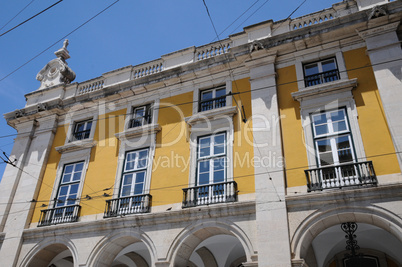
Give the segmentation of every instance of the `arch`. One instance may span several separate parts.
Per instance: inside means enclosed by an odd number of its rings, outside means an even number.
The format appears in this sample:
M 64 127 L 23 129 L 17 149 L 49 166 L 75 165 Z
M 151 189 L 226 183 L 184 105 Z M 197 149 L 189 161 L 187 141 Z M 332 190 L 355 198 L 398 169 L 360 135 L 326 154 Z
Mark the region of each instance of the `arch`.
M 151 266 L 153 266 L 156 260 L 156 249 L 152 241 L 146 234 L 141 231 L 132 229 L 123 229 L 121 230 L 114 231 L 100 240 L 91 253 L 88 259 L 88 266 L 92 266 L 96 267 L 101 266 L 111 266 L 112 263 L 121 250 L 128 246 L 137 242 L 143 242 L 147 248 L 150 255 Z
M 241 244 L 245 252 L 247 261 L 252 261 L 251 257 L 255 254 L 253 248 L 251 241 L 242 229 L 232 222 L 221 220 L 203 220 L 192 224 L 182 230 L 180 234 L 176 237 L 168 251 L 167 259 L 174 266 L 185 266 L 195 248 L 203 241 L 210 237 L 221 234 L 233 236 L 237 238 Z
M 345 222 L 352 221 L 374 225 L 388 232 L 402 242 L 402 225 L 400 217 L 382 208 L 372 206 L 368 207 L 344 207 L 338 207 L 324 212 L 322 211 L 317 211 L 305 219 L 297 228 L 292 238 L 291 245 L 292 252 L 296 259 L 303 259 L 307 254 L 310 246 L 315 237 L 317 237 L 321 232 L 330 227 Z
M 28 267 L 41 266 L 47 266 L 52 260 L 56 256 L 66 250 L 70 252 L 73 258 L 74 265 L 78 267 L 78 253 L 76 248 L 73 242 L 69 239 L 62 236 L 56 236 L 52 237 L 46 238 L 44 240 L 36 244 L 27 254 L 21 262 L 20 266 Z

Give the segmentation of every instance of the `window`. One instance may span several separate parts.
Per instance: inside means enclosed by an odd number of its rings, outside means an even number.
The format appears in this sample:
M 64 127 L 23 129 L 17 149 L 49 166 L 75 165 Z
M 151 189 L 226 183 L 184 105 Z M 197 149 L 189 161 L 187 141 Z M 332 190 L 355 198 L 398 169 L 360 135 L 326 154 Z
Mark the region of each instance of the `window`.
M 222 107 L 226 107 L 226 88 L 225 86 L 222 86 L 212 89 L 205 90 L 200 92 L 199 111 L 205 111 Z
M 307 64 L 304 65 L 304 72 L 305 86 L 307 87 L 329 82 L 335 81 L 340 79 L 339 73 L 337 65 L 335 58 L 325 60 L 321 61 Z
M 55 208 L 60 207 L 72 205 L 75 205 L 78 198 L 78 191 L 82 175 L 83 170 L 84 162 L 75 163 L 66 165 L 65 164 L 64 168 L 59 188 L 56 200 Z
M 137 151 L 127 152 L 126 156 L 123 169 L 122 182 L 120 196 L 123 197 L 138 195 L 144 193 L 144 187 L 146 175 L 148 164 L 148 157 L 149 153 L 148 149 L 143 149 Z
M 92 124 L 92 120 L 86 120 L 88 121 L 77 122 L 75 125 L 73 135 L 74 140 L 79 140 L 88 139 L 90 135 Z
M 204 185 L 225 182 L 226 178 L 226 133 L 221 133 L 219 134 L 213 135 L 199 138 L 197 164 L 197 185 Z
M 132 128 L 142 126 L 151 123 L 152 119 L 152 112 L 151 105 L 147 105 L 145 106 L 137 107 L 133 108 L 132 113 L 132 119 L 131 119 L 129 124 L 129 128 Z
M 330 111 L 318 114 L 313 114 L 312 117 L 314 138 L 319 166 L 333 165 L 350 162 L 354 162 L 354 154 L 352 146 L 352 139 L 347 118 L 345 109 L 340 109 L 338 110 Z

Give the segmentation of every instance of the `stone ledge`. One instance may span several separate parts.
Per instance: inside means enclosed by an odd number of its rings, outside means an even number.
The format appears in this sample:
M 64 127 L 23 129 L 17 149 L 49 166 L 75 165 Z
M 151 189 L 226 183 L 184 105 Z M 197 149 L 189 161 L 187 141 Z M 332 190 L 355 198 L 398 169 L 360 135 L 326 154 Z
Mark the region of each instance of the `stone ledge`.
M 120 140 L 126 140 L 131 138 L 140 137 L 145 135 L 154 134 L 160 131 L 161 129 L 160 125 L 158 124 L 149 124 L 141 126 L 127 129 L 125 131 L 118 133 L 115 134 L 116 138 Z
M 191 116 L 184 119 L 186 123 L 192 126 L 198 123 L 205 122 L 203 121 L 213 120 L 229 116 L 232 117 L 236 114 L 237 114 L 237 107 L 235 106 L 229 106 L 231 107 L 226 107 L 218 108 L 210 110 L 197 113 Z
M 349 91 L 356 87 L 357 87 L 357 78 L 353 78 L 355 79 L 341 80 L 335 81 L 308 87 L 299 91 L 291 93 L 292 96 L 294 100 L 301 101 L 301 100 L 315 97 L 318 95 L 327 95 L 337 93 L 340 91 Z
M 96 144 L 96 142 L 91 138 L 92 139 L 88 139 L 77 141 L 71 142 L 65 145 L 54 148 L 61 154 L 67 152 L 76 151 L 80 150 L 94 147 Z

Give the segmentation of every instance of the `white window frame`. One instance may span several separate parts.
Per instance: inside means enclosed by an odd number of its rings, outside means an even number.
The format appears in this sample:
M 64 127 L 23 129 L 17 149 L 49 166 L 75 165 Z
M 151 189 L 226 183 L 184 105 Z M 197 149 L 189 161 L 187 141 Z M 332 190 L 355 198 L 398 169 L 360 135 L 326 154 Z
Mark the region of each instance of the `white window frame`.
M 226 101 L 227 100 L 226 98 L 227 94 L 226 87 L 225 85 L 221 85 L 210 89 L 201 90 L 200 92 L 199 107 L 199 112 L 201 112 L 219 108 L 224 107 L 226 107 L 228 103 Z M 225 101 L 225 105 L 220 107 L 216 107 L 216 101 L 215 103 L 217 96 L 216 97 L 217 91 L 221 91 L 221 90 L 225 92 Z M 204 101 L 212 101 L 212 103 L 213 107 L 209 109 L 203 110 L 201 110 L 201 103 Z M 202 99 L 204 94 L 208 93 L 211 92 L 212 92 L 212 98 L 208 100 L 204 100 Z M 223 99 L 223 96 L 222 97 Z
M 149 148 L 144 148 L 139 150 L 127 151 L 125 155 L 125 156 L 123 169 L 121 177 L 121 181 L 119 197 L 121 198 L 123 197 L 127 197 L 144 194 L 145 190 L 145 186 L 147 182 L 145 179 L 147 178 L 147 174 L 149 171 L 149 158 L 150 154 L 149 152 Z M 133 174 L 133 178 L 132 176 L 133 182 L 131 183 L 130 190 L 130 194 L 126 195 L 123 196 L 123 193 L 124 183 L 126 175 L 131 175 L 129 174 Z M 143 180 L 144 178 L 142 189 L 140 194 L 135 194 L 135 189 L 137 182 L 137 174 L 143 172 L 145 172 L 144 176 Z M 138 164 L 139 154 L 144 151 L 148 152 L 147 153 L 146 163 L 144 167 L 138 167 Z M 135 154 L 136 156 L 134 162 L 134 168 L 132 169 L 127 169 L 127 163 L 128 155 L 131 154 Z
M 85 163 L 84 161 L 80 161 L 76 162 L 70 163 L 64 165 L 56 195 L 56 200 L 54 204 L 54 208 L 59 208 L 69 206 L 77 205 L 77 203 L 80 198 L 79 191 L 81 180 L 82 180 L 84 171 Z M 76 197 L 73 204 L 67 204 L 69 198 L 67 198 L 61 205 L 60 198 L 59 200 L 61 188 L 67 186 L 68 188 L 68 194 L 65 196 L 69 196 L 70 194 L 71 187 L 69 187 L 73 185 L 78 185 L 76 195 Z M 81 174 L 80 175 L 80 179 L 75 181 L 71 180 L 67 182 L 63 182 L 66 173 L 65 172 L 67 167 L 73 165 L 73 171 L 71 175 L 72 178 L 76 172 L 75 171 L 77 164 L 82 164 Z
M 338 109 L 330 110 L 318 113 L 311 113 L 312 128 L 317 160 L 317 166 L 324 167 L 322 166 L 338 165 L 340 164 L 337 146 L 336 139 L 340 137 L 348 137 L 352 158 L 352 162 L 356 162 L 356 158 L 352 133 L 350 131 L 348 118 L 346 108 L 340 108 Z M 324 140 L 329 140 L 332 154 L 333 164 L 325 165 L 321 165 L 321 157 L 318 146 L 318 142 Z M 344 121 L 345 123 L 346 129 L 341 131 L 334 131 L 334 124 L 331 118 L 330 114 L 334 112 L 339 112 L 340 110 L 343 114 Z M 314 117 L 319 116 L 323 116 L 321 115 L 325 115 L 328 132 L 324 134 L 317 134 L 315 125 L 314 121 Z
M 215 88 L 219 88 L 221 86 L 225 86 L 226 90 L 226 106 L 224 107 L 231 107 L 232 105 L 232 95 L 228 94 L 233 91 L 232 90 L 232 83 L 233 81 L 225 76 L 226 77 L 220 77 L 222 82 L 214 83 L 209 82 L 211 81 L 201 83 L 196 85 L 193 92 L 193 110 L 192 114 L 194 115 L 198 113 L 208 112 L 208 110 L 204 111 L 199 111 L 199 102 L 201 99 L 201 92 L 211 90 Z M 219 81 L 220 79 L 218 76 L 215 80 L 215 81 Z
M 203 136 L 198 137 L 197 166 L 197 179 L 196 181 L 197 185 L 202 185 L 213 184 L 227 181 L 227 154 L 226 156 L 227 150 L 227 137 L 225 132 L 219 133 Z M 224 163 L 225 165 L 223 169 L 224 175 L 223 181 L 217 182 L 214 181 L 214 161 L 218 159 L 224 159 Z M 203 162 L 208 162 L 209 167 L 208 178 L 208 183 L 200 184 L 200 164 Z M 214 154 L 214 150 L 215 146 L 215 138 L 219 136 L 224 136 L 223 153 Z M 210 139 L 209 152 L 208 156 L 201 156 L 201 141 L 206 139 Z
M 150 124 L 152 124 L 153 116 L 153 106 L 152 104 L 149 104 L 140 106 L 134 107 L 132 107 L 132 110 L 128 126 L 128 128 L 132 128 L 144 126 Z M 144 116 L 136 116 L 138 110 L 143 110 Z M 138 120 L 142 122 L 138 125 L 134 126 L 132 125 L 134 120 Z
M 88 120 L 80 121 L 75 122 L 74 129 L 72 135 L 72 141 L 81 141 L 87 139 L 89 139 L 91 135 L 93 120 L 91 119 Z M 76 138 L 76 134 L 86 132 L 84 131 L 89 131 L 89 133 L 87 137 L 84 137 L 80 139 Z M 80 125 L 84 124 L 84 130 L 79 132 L 77 130 Z M 88 128 L 88 124 L 90 123 L 90 125 Z

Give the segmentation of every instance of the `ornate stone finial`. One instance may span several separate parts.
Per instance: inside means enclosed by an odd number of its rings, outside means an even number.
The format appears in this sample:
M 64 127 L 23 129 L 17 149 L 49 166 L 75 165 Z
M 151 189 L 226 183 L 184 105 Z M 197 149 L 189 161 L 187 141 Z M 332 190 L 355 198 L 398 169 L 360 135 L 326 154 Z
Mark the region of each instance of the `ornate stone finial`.
M 250 46 L 250 53 L 254 51 L 256 51 L 264 49 L 264 47 L 262 43 L 254 41 Z
M 387 14 L 386 10 L 382 7 L 380 6 L 376 6 L 372 8 L 368 15 L 368 20 L 369 20 L 383 16 L 386 16 Z
M 74 72 L 69 68 L 67 62 L 66 64 L 66 59 L 70 58 L 69 52 L 67 49 L 69 42 L 67 38 L 63 43 L 63 47 L 56 51 L 55 54 L 57 58 L 50 61 L 37 75 L 36 79 L 40 81 L 41 85 L 38 90 L 54 86 L 61 84 L 69 84 L 74 80 L 76 76 Z

